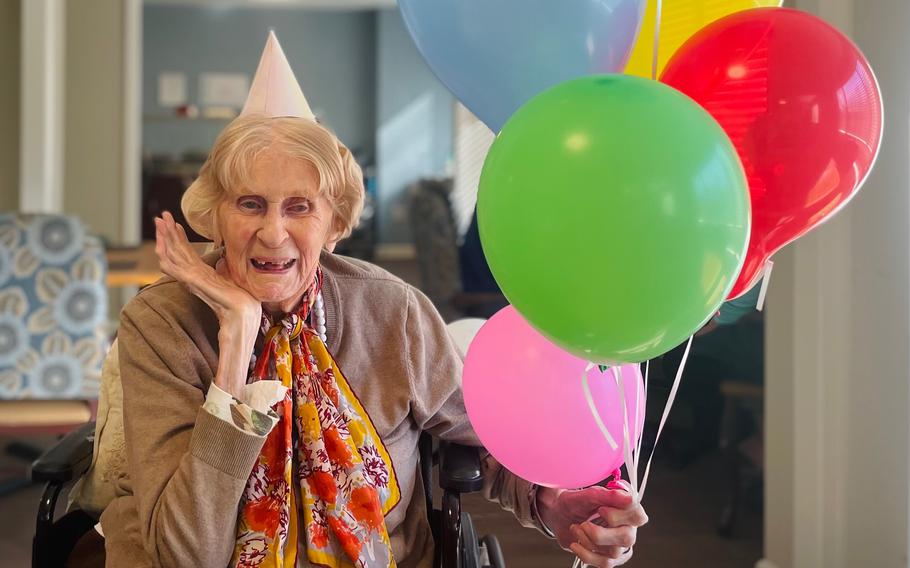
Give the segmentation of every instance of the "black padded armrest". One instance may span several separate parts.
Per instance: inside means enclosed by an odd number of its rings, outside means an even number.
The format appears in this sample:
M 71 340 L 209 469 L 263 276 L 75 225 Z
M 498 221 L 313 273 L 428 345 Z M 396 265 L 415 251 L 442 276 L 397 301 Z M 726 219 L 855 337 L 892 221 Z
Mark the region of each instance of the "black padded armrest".
M 479 491 L 483 486 L 483 479 L 478 448 L 443 442 L 440 446 L 440 486 L 445 490 L 461 493 L 467 493 Z
M 85 424 L 67 435 L 36 460 L 31 467 L 31 477 L 34 482 L 46 482 L 65 483 L 81 477 L 89 468 L 92 459 L 95 425 L 93 421 Z

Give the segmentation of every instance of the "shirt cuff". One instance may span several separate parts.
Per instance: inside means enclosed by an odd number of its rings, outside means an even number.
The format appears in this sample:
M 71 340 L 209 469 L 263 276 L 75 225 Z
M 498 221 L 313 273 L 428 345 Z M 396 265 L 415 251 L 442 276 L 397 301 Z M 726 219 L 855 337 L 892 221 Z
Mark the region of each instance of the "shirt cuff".
M 532 483 L 530 486 L 529 495 L 530 508 L 532 520 L 540 529 L 543 534 L 548 537 L 553 539 L 557 538 L 555 534 L 542 520 L 539 513 L 537 497 L 540 486 Z
M 231 424 L 238 429 L 246 433 L 261 436 L 267 435 L 277 423 L 279 417 L 272 407 L 286 396 L 288 389 L 279 382 L 274 380 L 264 380 L 244 385 L 239 398 L 235 398 L 213 383 L 210 387 L 202 408 L 212 415 Z

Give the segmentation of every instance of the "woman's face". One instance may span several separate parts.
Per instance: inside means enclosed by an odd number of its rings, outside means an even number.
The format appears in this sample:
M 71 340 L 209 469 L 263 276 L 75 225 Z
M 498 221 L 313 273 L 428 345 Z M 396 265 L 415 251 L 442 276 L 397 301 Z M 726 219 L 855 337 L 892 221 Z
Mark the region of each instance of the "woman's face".
M 321 249 L 333 247 L 336 240 L 333 228 L 333 211 L 327 199 L 319 194 L 319 181 L 317 169 L 308 162 L 287 156 L 274 146 L 265 150 L 254 162 L 248 186 L 234 188 L 219 206 L 218 222 L 225 249 L 225 258 L 229 272 L 234 282 L 262 302 L 267 311 L 274 313 L 284 313 L 293 309 L 313 280 Z

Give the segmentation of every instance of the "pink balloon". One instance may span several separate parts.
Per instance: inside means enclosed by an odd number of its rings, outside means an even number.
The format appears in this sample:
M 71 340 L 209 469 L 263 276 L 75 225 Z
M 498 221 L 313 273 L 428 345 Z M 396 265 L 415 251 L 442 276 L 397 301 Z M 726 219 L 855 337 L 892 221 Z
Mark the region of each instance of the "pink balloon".
M 482 443 L 503 466 L 523 479 L 545 486 L 567 488 L 586 487 L 602 481 L 623 464 L 623 403 L 612 371 L 601 372 L 596 366 L 588 372 L 588 382 L 592 399 L 604 425 L 618 445 L 613 450 L 600 429 L 584 394 L 583 376 L 588 363 L 554 345 L 530 326 L 513 307 L 507 306 L 484 324 L 469 347 L 464 368 L 463 389 L 468 415 Z M 645 396 L 639 365 L 626 365 L 621 368 L 630 425 L 638 424 L 630 434 L 631 440 L 638 440 L 644 422 Z

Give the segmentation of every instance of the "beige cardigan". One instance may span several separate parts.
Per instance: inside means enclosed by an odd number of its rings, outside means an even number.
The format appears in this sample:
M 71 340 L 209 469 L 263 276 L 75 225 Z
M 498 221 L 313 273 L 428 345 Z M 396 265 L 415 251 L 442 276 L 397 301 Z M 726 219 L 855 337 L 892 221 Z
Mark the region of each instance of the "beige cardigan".
M 129 480 L 101 516 L 108 566 L 184 566 L 225 568 L 233 552 L 238 502 L 265 439 L 241 431 L 201 409 L 217 366 L 217 321 L 212 311 L 179 283 L 167 277 L 143 290 L 122 312 L 119 342 Z M 418 467 L 418 436 L 423 429 L 442 439 L 479 446 L 465 412 L 460 385 L 461 361 L 437 311 L 423 294 L 380 268 L 364 262 L 326 253 L 320 260 L 326 277 L 323 289 L 328 333 L 328 346 L 369 415 L 392 458 L 400 486 L 401 501 L 386 517 L 396 561 L 401 568 L 431 567 L 433 546 Z M 514 476 L 487 456 L 485 494 L 514 513 L 523 525 L 540 528 L 530 511 L 529 483 Z M 297 565 L 310 566 L 304 559 Z

